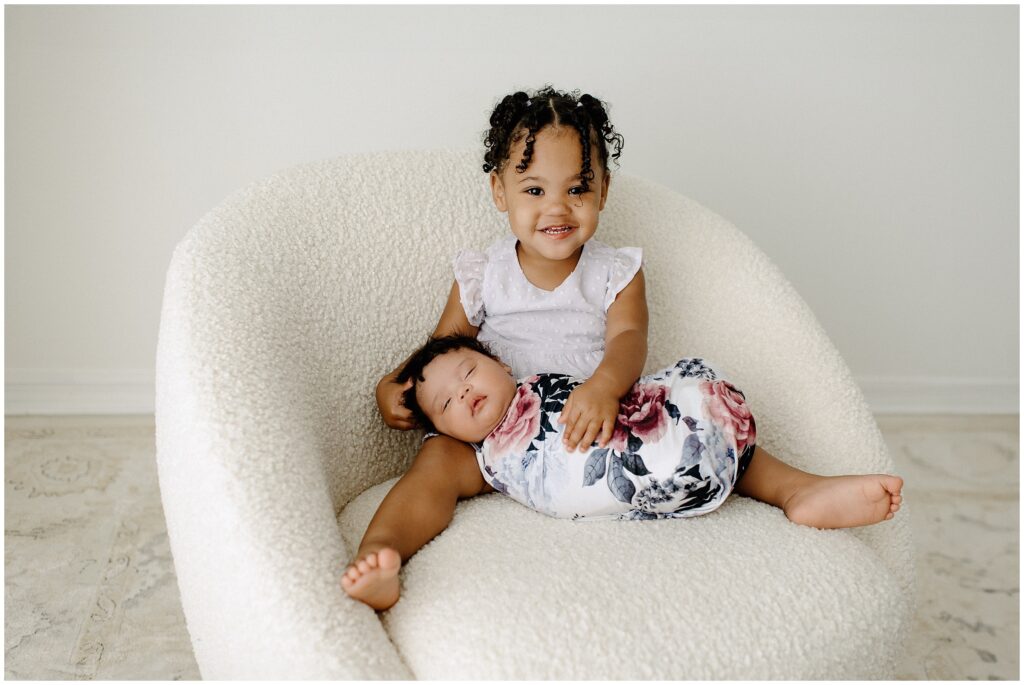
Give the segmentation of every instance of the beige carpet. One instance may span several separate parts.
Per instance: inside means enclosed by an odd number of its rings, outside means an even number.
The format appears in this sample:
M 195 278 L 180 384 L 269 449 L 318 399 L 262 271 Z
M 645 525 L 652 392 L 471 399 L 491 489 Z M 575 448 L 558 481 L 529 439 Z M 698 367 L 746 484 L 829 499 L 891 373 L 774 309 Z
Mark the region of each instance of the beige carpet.
M 197 679 L 199 674 L 184 625 L 157 487 L 152 417 L 7 417 L 5 428 L 5 676 L 10 679 Z M 916 540 L 919 590 L 917 623 L 898 675 L 903 679 L 1019 679 L 1019 419 L 1015 417 L 880 417 L 879 422 L 906 484 L 904 494 Z

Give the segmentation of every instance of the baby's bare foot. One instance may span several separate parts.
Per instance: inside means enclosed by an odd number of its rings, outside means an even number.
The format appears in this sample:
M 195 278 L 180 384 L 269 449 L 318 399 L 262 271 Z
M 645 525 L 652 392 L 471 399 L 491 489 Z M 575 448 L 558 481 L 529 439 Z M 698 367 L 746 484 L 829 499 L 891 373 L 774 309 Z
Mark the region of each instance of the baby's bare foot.
M 399 597 L 399 583 L 398 574 L 401 564 L 401 558 L 398 552 L 390 548 L 382 549 L 366 554 L 348 567 L 341 580 L 342 587 L 348 595 L 363 602 L 378 611 L 388 609 L 396 603 Z
M 892 518 L 900 508 L 903 480 L 897 476 L 878 474 L 826 477 L 817 477 L 796 491 L 786 502 L 783 508 L 787 517 L 796 523 L 823 529 L 856 527 L 875 524 Z

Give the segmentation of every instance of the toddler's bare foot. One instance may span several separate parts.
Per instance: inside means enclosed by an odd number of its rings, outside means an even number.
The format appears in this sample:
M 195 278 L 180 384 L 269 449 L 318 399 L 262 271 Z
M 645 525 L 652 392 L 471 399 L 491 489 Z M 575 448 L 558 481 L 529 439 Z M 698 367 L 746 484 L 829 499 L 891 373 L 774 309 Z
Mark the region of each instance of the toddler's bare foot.
M 366 554 L 348 567 L 341 580 L 342 587 L 348 595 L 363 602 L 378 611 L 388 609 L 396 603 L 399 597 L 399 583 L 398 574 L 401 564 L 401 558 L 398 552 L 386 547 Z
M 783 508 L 787 517 L 796 523 L 824 529 L 856 527 L 875 524 L 892 518 L 900 508 L 903 479 L 897 476 L 878 474 L 827 477 L 815 476 L 788 498 Z

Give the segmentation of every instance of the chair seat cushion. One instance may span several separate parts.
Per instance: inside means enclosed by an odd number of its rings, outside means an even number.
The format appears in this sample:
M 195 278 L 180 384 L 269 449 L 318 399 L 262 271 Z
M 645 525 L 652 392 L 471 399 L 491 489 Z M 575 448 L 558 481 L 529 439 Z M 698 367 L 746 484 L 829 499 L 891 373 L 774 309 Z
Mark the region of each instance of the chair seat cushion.
M 401 572 L 402 596 L 397 604 L 381 616 L 384 627 L 410 670 L 420 679 L 877 679 L 892 671 L 905 609 L 899 584 L 873 551 L 848 531 L 823 531 L 791 523 L 778 508 L 736 495 L 712 514 L 683 520 L 629 521 L 574 521 L 549 518 L 496 493 L 461 501 L 450 526 L 406 563 Z M 378 504 L 397 479 L 391 479 L 356 497 L 339 515 L 339 526 L 353 554 Z

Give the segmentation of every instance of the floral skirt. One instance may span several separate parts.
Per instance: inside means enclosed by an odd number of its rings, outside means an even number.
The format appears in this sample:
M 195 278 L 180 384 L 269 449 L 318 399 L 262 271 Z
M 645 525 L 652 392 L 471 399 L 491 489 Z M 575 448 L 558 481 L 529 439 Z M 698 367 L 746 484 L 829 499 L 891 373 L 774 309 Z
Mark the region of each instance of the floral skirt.
M 755 447 L 756 427 L 744 395 L 701 358 L 686 358 L 659 372 L 641 378 L 621 401 L 614 436 L 605 449 L 593 445 L 586 451 L 566 452 L 558 417 L 572 390 L 584 381 L 564 374 L 540 374 L 521 380 L 506 419 L 476 448 L 478 464 L 486 481 L 495 489 L 540 512 L 556 517 L 578 519 L 647 519 L 686 517 L 709 513 L 724 502 L 751 461 Z

